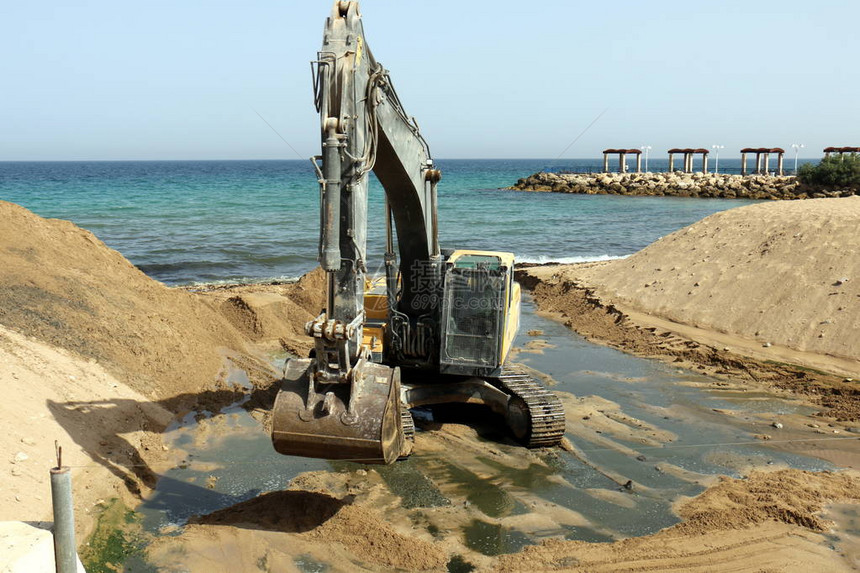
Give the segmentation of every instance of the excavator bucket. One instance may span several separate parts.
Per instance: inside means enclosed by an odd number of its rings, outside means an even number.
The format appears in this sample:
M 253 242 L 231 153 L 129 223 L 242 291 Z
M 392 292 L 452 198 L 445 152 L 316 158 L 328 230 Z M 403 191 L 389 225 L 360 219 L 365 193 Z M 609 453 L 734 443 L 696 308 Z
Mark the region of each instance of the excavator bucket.
M 405 450 L 404 433 L 401 424 L 400 369 L 365 361 L 355 367 L 351 383 L 324 384 L 314 381 L 313 359 L 292 359 L 287 361 L 282 386 L 276 398 L 273 411 L 272 434 L 274 448 L 281 454 L 365 463 L 389 464 L 394 462 Z

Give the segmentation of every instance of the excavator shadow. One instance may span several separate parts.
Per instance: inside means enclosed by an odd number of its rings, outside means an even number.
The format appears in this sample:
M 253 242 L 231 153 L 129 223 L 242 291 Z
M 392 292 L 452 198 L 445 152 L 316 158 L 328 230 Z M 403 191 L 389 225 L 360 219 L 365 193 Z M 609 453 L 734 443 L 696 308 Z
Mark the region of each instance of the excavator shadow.
M 154 434 L 162 434 L 172 421 L 194 411 L 217 417 L 225 406 L 240 403 L 244 409 L 270 411 L 280 383 L 276 381 L 268 387 L 250 391 L 227 389 L 182 394 L 159 401 L 141 401 L 130 399 L 61 402 L 48 400 L 47 405 L 54 418 L 66 431 L 69 437 L 96 463 L 106 468 L 123 482 L 130 493 L 140 498 L 144 488 L 153 489 L 159 478 L 158 471 L 149 465 L 148 459 L 157 459 L 162 443 Z M 156 454 L 145 454 L 151 450 L 156 450 Z

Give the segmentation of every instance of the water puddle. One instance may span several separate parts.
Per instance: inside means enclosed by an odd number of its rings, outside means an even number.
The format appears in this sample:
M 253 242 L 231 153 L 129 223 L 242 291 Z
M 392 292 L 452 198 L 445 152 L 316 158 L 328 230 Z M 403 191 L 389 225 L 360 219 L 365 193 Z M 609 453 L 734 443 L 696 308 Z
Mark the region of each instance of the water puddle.
M 156 489 L 137 510 L 143 517 L 143 528 L 152 533 L 168 533 L 185 524 L 190 517 L 209 513 L 255 497 L 262 492 L 283 490 L 295 476 L 303 472 L 330 468 L 326 461 L 283 456 L 275 452 L 268 437 L 259 422 L 241 406 L 247 400 L 242 400 L 217 412 L 190 413 L 167 428 L 163 436 L 163 441 L 178 459 L 178 463 L 160 476 Z M 250 383 L 242 370 L 233 370 L 227 380 L 228 384 L 238 385 L 250 390 Z
M 331 569 L 328 565 L 319 561 L 308 555 L 299 555 L 293 561 L 297 569 L 302 573 L 326 573 Z M 262 563 L 257 565 L 261 571 L 268 571 L 267 563 Z
M 163 474 L 153 495 L 138 508 L 144 529 L 157 536 L 177 533 L 190 517 L 229 507 L 266 491 L 284 490 L 299 473 L 320 470 L 373 476 L 400 500 L 397 510 L 422 523 L 421 528 L 437 539 L 457 538 L 460 546 L 488 556 L 514 552 L 548 537 L 600 542 L 652 533 L 679 521 L 671 506 L 682 496 L 696 496 L 715 473 L 739 476 L 756 466 L 784 466 L 809 470 L 834 469 L 830 463 L 811 457 L 782 451 L 755 437 L 770 415 L 807 415 L 814 410 L 798 401 L 764 393 L 722 387 L 704 376 L 586 342 L 561 324 L 541 316 L 526 301 L 518 345 L 532 351 L 521 351 L 515 360 L 550 377 L 568 412 L 567 436 L 574 450 L 526 451 L 509 442 L 486 440 L 486 434 L 440 431 L 418 433 L 415 453 L 406 461 L 384 467 L 286 457 L 275 453 L 259 422 L 237 403 L 216 414 L 184 417 L 169 428 L 163 439 L 177 457 L 176 466 Z M 328 571 L 330 565 L 304 552 L 293 559 L 296 569 L 309 572 Z M 466 561 L 452 566 L 469 571 Z
M 526 534 L 500 525 L 479 520 L 473 520 L 464 530 L 466 546 L 484 555 L 493 556 L 510 553 L 514 553 L 535 542 Z
M 833 549 L 839 552 L 855 569 L 860 570 L 860 509 L 857 504 L 832 504 L 825 509 L 824 518 L 834 521 L 834 529 L 827 535 L 833 544 Z

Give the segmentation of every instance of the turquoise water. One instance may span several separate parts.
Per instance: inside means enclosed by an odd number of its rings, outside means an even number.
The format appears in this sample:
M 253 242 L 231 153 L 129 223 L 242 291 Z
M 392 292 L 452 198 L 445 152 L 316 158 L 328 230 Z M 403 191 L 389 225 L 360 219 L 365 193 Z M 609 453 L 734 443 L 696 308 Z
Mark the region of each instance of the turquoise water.
M 318 231 L 318 186 L 310 162 L 292 161 L 26 162 L 0 162 L 0 199 L 17 203 L 43 216 L 67 219 L 89 230 L 152 277 L 172 285 L 204 281 L 234 281 L 297 277 L 315 266 Z M 452 247 L 514 251 L 520 261 L 586 260 L 630 255 L 654 240 L 717 211 L 750 203 L 743 200 L 568 195 L 499 190 L 542 169 L 584 169 L 597 167 L 597 160 L 438 160 L 444 176 L 439 188 L 440 236 L 443 249 Z M 381 267 L 383 244 L 382 189 L 375 180 L 371 186 L 369 242 L 370 269 Z

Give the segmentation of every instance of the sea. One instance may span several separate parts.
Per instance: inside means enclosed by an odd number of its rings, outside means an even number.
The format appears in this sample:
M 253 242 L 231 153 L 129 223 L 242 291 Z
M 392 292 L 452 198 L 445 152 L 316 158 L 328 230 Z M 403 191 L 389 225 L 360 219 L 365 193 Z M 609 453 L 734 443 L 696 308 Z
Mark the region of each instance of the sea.
M 16 203 L 44 217 L 66 219 L 90 231 L 153 278 L 170 285 L 222 282 L 226 283 L 294 279 L 316 266 L 319 225 L 319 187 L 310 161 L 287 160 L 0 162 L 0 200 Z M 748 200 L 556 194 L 504 190 L 519 179 L 540 171 L 599 171 L 603 160 L 460 159 L 436 161 L 444 176 L 439 185 L 440 242 L 442 247 L 511 251 L 520 262 L 571 262 L 606 260 L 628 256 L 661 237 L 716 212 L 752 203 Z M 373 178 L 369 199 L 368 270 L 381 270 L 384 247 L 383 189 Z M 737 171 L 739 160 L 723 160 L 720 168 Z M 666 161 L 652 160 L 651 170 L 666 170 Z

